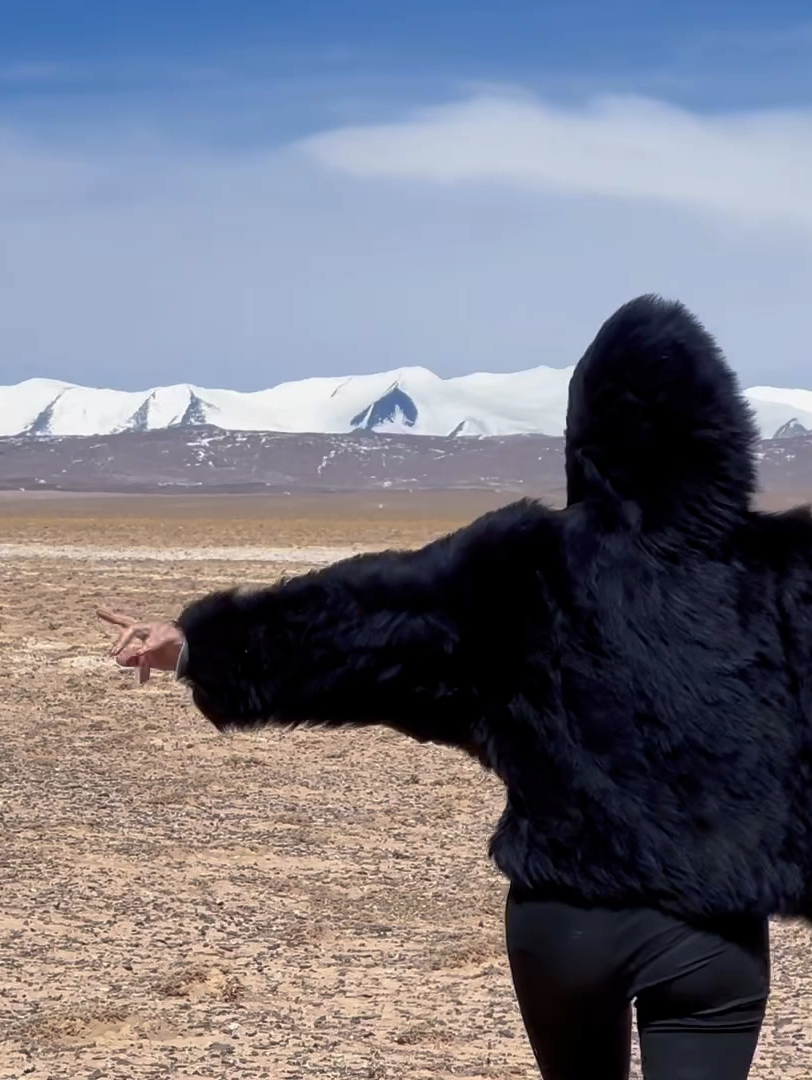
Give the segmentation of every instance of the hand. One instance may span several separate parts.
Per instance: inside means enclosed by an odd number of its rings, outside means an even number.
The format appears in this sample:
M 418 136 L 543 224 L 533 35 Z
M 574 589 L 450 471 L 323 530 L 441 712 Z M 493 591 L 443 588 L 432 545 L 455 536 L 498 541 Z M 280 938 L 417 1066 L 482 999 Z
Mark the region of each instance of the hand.
M 104 609 L 98 609 L 97 614 L 101 620 L 120 628 L 119 638 L 109 653 L 121 667 L 136 667 L 139 686 L 148 681 L 152 670 L 174 671 L 184 642 L 182 631 L 171 622 L 140 622 L 133 618 Z

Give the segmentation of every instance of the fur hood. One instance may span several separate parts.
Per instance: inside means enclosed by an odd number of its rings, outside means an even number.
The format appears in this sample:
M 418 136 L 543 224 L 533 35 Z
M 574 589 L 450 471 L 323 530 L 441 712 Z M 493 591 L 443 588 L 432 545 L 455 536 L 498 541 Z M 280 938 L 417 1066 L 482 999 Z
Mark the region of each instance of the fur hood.
M 645 295 L 624 305 L 603 325 L 576 368 L 570 385 L 566 437 L 566 467 L 569 504 L 591 499 L 621 508 L 647 531 L 672 530 L 702 539 L 729 531 L 748 508 L 756 486 L 755 447 L 757 432 L 750 408 L 713 338 L 683 305 Z

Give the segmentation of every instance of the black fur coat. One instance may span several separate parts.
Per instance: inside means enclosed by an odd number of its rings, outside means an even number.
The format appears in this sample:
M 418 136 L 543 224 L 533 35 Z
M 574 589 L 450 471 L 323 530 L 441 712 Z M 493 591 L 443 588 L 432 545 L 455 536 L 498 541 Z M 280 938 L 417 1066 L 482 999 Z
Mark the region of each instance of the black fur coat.
M 571 384 L 567 429 L 568 507 L 556 512 L 530 500 L 509 505 L 417 551 L 362 555 L 261 591 L 216 593 L 191 604 L 178 619 L 189 644 L 183 672 L 200 710 L 216 725 L 384 723 L 411 736 L 463 748 L 501 777 L 508 801 L 491 843 L 491 856 L 510 880 L 543 896 L 597 905 L 658 907 L 689 919 L 740 913 L 812 915 L 812 521 L 805 511 L 773 516 L 752 510 L 755 481 L 755 429 L 748 408 L 714 340 L 681 305 L 645 296 L 624 306 L 606 322 L 578 365 Z

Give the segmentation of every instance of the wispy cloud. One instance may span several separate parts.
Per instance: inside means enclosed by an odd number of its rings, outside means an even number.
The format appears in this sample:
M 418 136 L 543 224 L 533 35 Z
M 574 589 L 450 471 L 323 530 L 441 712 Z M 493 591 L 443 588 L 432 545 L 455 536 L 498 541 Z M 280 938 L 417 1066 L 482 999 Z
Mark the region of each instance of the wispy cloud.
M 93 139 L 0 129 L 0 381 L 37 375 L 136 388 L 177 380 L 250 389 L 309 374 L 351 373 L 423 364 L 445 375 L 575 362 L 600 321 L 621 302 L 643 291 L 680 297 L 705 319 L 748 382 L 809 385 L 809 342 L 812 338 L 812 234 L 809 118 L 792 112 L 704 118 L 662 104 L 621 98 L 567 110 L 525 95 L 482 94 L 465 103 L 421 112 L 402 123 L 339 129 L 282 147 L 189 145 L 188 140 L 120 124 L 115 136 L 97 131 Z
M 578 109 L 557 107 L 525 97 L 483 97 L 421 111 L 402 122 L 338 129 L 306 139 L 300 145 L 302 151 L 322 164 L 359 177 L 402 178 L 446 184 L 488 182 L 574 194 L 651 200 L 708 211 L 745 222 L 791 222 L 812 230 L 812 110 L 782 110 L 711 115 L 696 114 L 655 101 L 632 97 L 600 99 Z

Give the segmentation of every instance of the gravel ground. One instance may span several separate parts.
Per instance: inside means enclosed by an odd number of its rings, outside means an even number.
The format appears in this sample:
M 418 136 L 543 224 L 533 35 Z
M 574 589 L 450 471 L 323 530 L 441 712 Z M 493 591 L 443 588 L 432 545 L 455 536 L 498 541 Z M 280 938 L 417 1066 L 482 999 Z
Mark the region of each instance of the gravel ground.
M 103 658 L 107 637 L 92 616 L 97 604 L 114 604 L 138 614 L 170 614 L 200 590 L 301 571 L 307 563 L 274 536 L 272 564 L 241 561 L 229 541 L 227 520 L 199 529 L 195 550 L 230 547 L 228 558 L 180 562 L 119 544 L 119 531 L 104 516 L 81 536 L 73 527 L 66 545 L 52 523 L 47 542 L 60 550 L 29 555 L 8 547 L 23 542 L 6 520 L 0 527 L 0 719 L 4 737 L 0 762 L 0 1076 L 44 1078 L 355 1078 L 529 1078 L 536 1075 L 513 997 L 501 934 L 505 884 L 486 860 L 487 836 L 501 809 L 501 789 L 474 764 L 450 751 L 420 747 L 385 731 L 266 733 L 222 738 L 194 712 L 182 688 L 160 676 L 143 689 Z M 774 927 L 774 994 L 753 1077 L 765 1079 L 812 1076 L 812 962 L 808 929 L 787 924 Z M 349 535 L 322 525 L 311 546 L 331 555 L 363 542 L 362 523 Z M 93 558 L 92 548 L 124 549 L 115 557 Z

